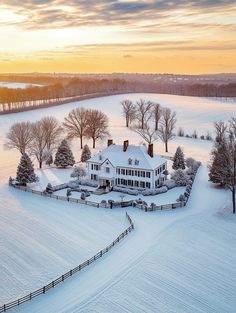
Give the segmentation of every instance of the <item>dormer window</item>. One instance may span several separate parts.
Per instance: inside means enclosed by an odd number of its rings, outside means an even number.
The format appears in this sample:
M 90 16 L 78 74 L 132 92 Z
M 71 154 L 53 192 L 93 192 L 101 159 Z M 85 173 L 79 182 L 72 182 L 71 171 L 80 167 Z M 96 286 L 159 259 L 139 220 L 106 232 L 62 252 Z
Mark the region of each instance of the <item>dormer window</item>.
M 99 155 L 99 160 L 102 160 L 102 155 Z
M 137 159 L 135 159 L 135 165 L 139 165 L 139 160 Z
M 128 164 L 131 165 L 132 165 L 132 159 L 130 157 L 128 160 Z

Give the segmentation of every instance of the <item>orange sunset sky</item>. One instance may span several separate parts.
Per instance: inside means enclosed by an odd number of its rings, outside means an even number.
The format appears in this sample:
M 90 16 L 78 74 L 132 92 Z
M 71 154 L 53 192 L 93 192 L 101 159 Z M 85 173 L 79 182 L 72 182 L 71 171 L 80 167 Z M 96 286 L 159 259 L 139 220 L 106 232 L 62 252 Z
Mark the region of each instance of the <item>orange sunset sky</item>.
M 203 73 L 236 72 L 236 2 L 231 0 L 219 1 L 207 0 L 191 1 L 181 0 L 177 1 L 153 0 L 118 0 L 114 1 L 102 0 L 56 0 L 52 1 L 42 0 L 28 0 L 24 1 L 10 0 L 2 0 L 0 4 L 0 72 L 78 72 L 82 73 L 113 72 L 155 72 L 184 73 L 188 74 Z

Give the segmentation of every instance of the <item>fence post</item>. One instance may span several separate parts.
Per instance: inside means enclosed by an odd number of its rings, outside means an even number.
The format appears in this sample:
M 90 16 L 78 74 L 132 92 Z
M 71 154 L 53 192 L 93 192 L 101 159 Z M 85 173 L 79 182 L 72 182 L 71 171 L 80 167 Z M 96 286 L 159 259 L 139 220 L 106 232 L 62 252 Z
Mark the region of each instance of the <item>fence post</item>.
M 72 270 L 70 270 L 70 276 L 72 276 Z
M 64 275 L 62 275 L 62 281 L 64 281 Z
M 45 286 L 43 286 L 43 292 L 45 295 Z
M 102 249 L 100 252 L 100 256 L 101 258 L 103 254 L 102 253 Z

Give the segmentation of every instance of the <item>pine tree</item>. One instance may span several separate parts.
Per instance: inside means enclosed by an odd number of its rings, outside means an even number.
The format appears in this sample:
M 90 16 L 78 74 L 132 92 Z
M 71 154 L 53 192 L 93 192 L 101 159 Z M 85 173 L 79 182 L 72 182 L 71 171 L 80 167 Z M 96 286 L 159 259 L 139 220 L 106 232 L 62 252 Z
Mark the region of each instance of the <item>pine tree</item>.
M 26 186 L 27 183 L 32 183 L 37 181 L 38 179 L 34 172 L 34 169 L 32 161 L 26 153 L 23 153 L 22 157 L 21 158 L 20 163 L 18 166 L 17 170 L 17 174 L 16 179 L 20 185 Z
M 87 160 L 91 158 L 91 152 L 87 144 L 86 144 L 83 149 L 82 151 L 81 158 L 81 162 L 87 162 Z
M 74 157 L 72 152 L 66 140 L 63 140 L 57 150 L 54 163 L 57 167 L 62 167 L 64 168 L 68 166 L 73 166 L 75 163 Z
M 174 156 L 174 158 L 172 168 L 176 170 L 179 169 L 185 169 L 185 164 L 184 155 L 182 150 L 181 147 L 178 147 Z

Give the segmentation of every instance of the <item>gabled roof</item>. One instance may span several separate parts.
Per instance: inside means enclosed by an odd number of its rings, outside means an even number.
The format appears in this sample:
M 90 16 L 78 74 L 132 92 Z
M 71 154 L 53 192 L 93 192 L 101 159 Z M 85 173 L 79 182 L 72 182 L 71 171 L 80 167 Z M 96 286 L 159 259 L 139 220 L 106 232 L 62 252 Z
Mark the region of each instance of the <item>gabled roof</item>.
M 163 158 L 158 155 L 155 155 L 151 158 L 147 152 L 147 147 L 141 146 L 129 145 L 126 151 L 124 153 L 122 145 L 118 145 L 112 144 L 106 148 L 89 159 L 88 162 L 93 162 L 99 164 L 103 164 L 107 158 L 114 167 L 121 167 L 142 169 L 153 170 L 165 163 L 167 160 Z M 132 164 L 129 164 L 129 159 L 132 159 Z M 135 162 L 136 159 L 139 162 Z

